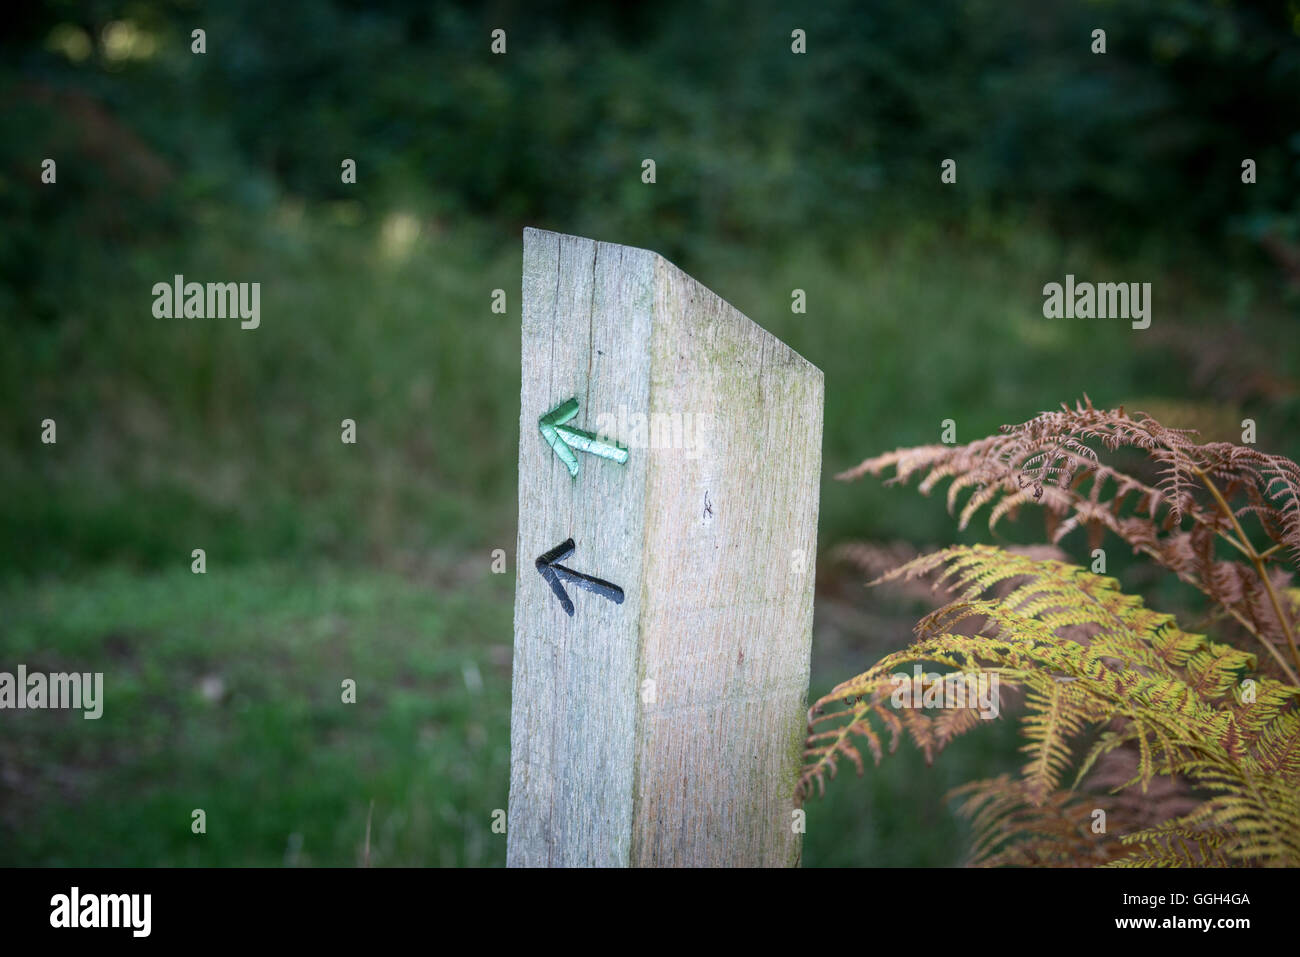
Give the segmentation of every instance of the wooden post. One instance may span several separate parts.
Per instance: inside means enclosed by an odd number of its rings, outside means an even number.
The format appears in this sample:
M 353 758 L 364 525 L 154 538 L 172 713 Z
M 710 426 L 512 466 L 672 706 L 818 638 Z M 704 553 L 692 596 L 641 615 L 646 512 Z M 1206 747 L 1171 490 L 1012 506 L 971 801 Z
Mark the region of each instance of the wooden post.
M 528 228 L 524 231 L 518 549 L 514 636 L 508 862 L 512 866 L 578 865 L 781 866 L 799 863 L 802 827 L 796 828 L 793 797 L 805 728 L 822 437 L 823 377 L 819 369 L 654 252 Z

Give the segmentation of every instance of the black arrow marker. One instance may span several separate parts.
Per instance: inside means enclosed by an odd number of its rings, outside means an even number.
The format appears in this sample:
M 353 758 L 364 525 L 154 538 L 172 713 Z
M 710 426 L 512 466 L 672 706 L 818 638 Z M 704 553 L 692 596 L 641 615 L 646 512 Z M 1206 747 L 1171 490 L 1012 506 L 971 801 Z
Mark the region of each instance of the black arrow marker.
M 609 582 L 578 572 L 556 563 L 572 555 L 576 549 L 574 541 L 570 538 L 536 559 L 535 566 L 559 600 L 564 610 L 571 618 L 575 614 L 574 606 L 565 589 L 562 580 L 594 593 L 619 604 L 625 599 L 621 588 Z

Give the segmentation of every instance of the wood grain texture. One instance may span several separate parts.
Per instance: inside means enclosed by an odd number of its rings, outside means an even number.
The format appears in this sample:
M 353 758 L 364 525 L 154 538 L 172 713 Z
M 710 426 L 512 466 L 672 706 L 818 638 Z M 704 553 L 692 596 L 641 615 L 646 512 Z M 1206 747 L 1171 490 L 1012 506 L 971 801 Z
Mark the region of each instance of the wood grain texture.
M 823 385 L 821 372 L 700 284 L 652 252 L 530 229 L 524 235 L 521 427 L 508 854 L 509 865 L 793 865 L 799 860 L 800 841 L 791 824 L 807 693 L 821 452 Z M 574 479 L 540 435 L 539 417 L 575 395 L 581 406 L 573 427 L 612 434 L 631 449 L 625 466 L 579 452 L 580 474 Z M 563 564 L 620 585 L 626 596 L 621 605 L 569 587 L 576 614 L 567 616 L 534 565 L 535 558 L 571 536 L 577 549 Z

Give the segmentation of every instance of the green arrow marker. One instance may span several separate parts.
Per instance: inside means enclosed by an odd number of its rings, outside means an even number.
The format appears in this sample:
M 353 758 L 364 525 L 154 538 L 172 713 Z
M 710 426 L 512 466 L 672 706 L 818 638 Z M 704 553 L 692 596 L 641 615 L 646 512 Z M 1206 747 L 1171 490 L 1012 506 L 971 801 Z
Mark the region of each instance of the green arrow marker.
M 543 437 L 569 469 L 571 476 L 576 477 L 579 471 L 579 464 L 573 448 L 623 464 L 628 460 L 628 450 L 620 445 L 606 443 L 593 434 L 564 424 L 578 414 L 579 404 L 576 397 L 561 404 L 540 418 L 539 427 Z

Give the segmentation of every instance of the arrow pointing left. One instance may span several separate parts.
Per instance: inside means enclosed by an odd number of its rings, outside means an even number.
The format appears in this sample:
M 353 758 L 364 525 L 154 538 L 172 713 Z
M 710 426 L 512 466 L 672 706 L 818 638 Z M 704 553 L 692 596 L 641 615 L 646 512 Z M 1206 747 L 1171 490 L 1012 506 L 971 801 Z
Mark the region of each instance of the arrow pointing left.
M 570 569 L 557 563 L 573 554 L 577 548 L 571 537 L 536 559 L 535 566 L 559 600 L 564 610 L 570 617 L 574 616 L 574 606 L 565 589 L 562 580 L 599 595 L 621 605 L 625 597 L 622 589 L 611 583 Z
M 572 449 L 576 449 L 623 464 L 628 461 L 628 451 L 624 447 L 603 441 L 595 434 L 566 425 L 577 414 L 579 407 L 578 399 L 574 397 L 559 405 L 539 419 L 539 428 L 544 438 L 568 468 L 572 477 L 577 477 L 580 465 Z

